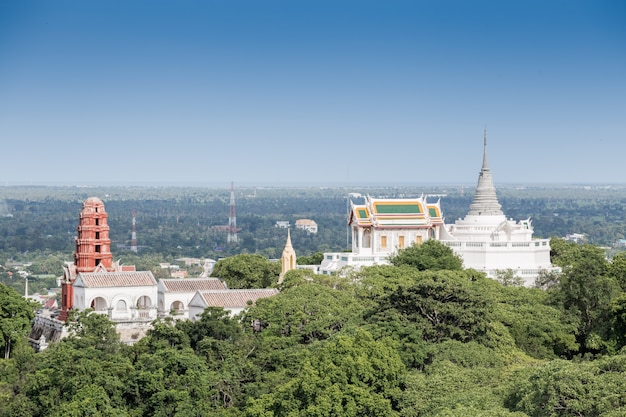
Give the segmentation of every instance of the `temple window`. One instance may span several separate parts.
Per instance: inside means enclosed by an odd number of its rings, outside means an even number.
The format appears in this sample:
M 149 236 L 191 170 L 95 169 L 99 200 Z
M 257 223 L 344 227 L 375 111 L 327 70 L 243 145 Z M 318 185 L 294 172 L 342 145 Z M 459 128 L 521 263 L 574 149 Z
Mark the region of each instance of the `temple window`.
M 421 245 L 422 243 L 422 236 L 419 235 L 417 236 L 416 237 L 415 243 L 418 245 Z
M 96 245 L 95 248 L 95 252 L 100 253 L 101 251 L 101 245 Z
M 95 232 L 95 239 L 100 239 L 100 232 Z
M 405 241 L 404 236 L 399 236 L 398 248 L 403 249 L 405 246 Z
M 95 225 L 98 226 L 99 224 L 99 220 L 97 217 L 95 220 Z
M 370 248 L 371 246 L 371 231 L 370 229 L 366 229 L 365 231 L 364 229 L 363 240 L 363 247 L 366 248 Z
M 381 236 L 381 247 L 382 249 L 386 249 L 387 247 L 387 236 Z

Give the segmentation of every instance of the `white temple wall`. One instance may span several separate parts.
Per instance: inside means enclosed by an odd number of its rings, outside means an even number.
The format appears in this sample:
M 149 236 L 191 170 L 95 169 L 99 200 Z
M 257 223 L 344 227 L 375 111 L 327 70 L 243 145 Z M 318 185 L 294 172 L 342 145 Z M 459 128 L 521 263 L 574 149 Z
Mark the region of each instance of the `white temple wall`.
M 188 305 L 192 299 L 196 292 L 176 292 L 174 293 L 159 293 L 159 305 L 158 307 L 160 315 L 164 315 L 166 316 L 172 314 L 172 307 L 174 303 L 180 303 L 182 308 L 176 313 L 179 315 L 188 316 Z
M 539 267 L 550 268 L 549 250 L 549 246 L 546 241 L 533 241 L 531 242 L 445 242 L 463 259 L 465 268 L 473 268 L 478 270 L 487 269 L 536 269 Z
M 97 310 L 98 313 L 107 313 L 112 320 L 129 320 L 137 318 L 156 318 L 157 298 L 157 285 L 153 287 L 124 287 L 122 292 L 120 292 L 121 288 L 115 287 L 96 288 L 74 287 L 74 305 L 77 310 L 84 310 L 91 307 L 92 302 L 96 299 L 104 300 L 106 308 L 101 304 Z M 148 307 L 139 311 L 137 308 L 137 303 L 141 297 L 146 297 L 143 301 L 147 301 Z

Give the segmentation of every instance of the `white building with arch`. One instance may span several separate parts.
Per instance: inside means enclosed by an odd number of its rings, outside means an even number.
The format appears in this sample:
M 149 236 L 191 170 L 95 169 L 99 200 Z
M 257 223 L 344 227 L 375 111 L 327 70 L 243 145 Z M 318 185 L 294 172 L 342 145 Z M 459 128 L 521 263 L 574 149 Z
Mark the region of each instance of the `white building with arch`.
M 150 322 L 157 318 L 157 303 L 158 297 L 156 280 L 150 271 L 105 272 L 78 273 L 73 284 L 74 294 L 74 308 L 80 311 L 91 307 L 98 314 L 105 314 L 114 322 Z
M 276 295 L 280 292 L 275 288 L 264 288 L 262 289 L 236 289 L 225 291 L 217 291 L 213 290 L 205 291 L 197 291 L 189 304 L 189 318 L 194 320 L 200 317 L 206 308 L 211 307 L 218 307 L 228 311 L 231 317 L 233 317 L 242 312 L 247 308 L 255 304 L 259 299 L 271 297 Z
M 183 278 L 181 279 L 159 279 L 158 288 L 158 315 L 161 317 L 172 316 L 178 319 L 185 319 L 189 318 L 189 304 L 191 300 L 198 291 L 219 290 L 223 291 L 228 289 L 227 284 L 218 278 Z

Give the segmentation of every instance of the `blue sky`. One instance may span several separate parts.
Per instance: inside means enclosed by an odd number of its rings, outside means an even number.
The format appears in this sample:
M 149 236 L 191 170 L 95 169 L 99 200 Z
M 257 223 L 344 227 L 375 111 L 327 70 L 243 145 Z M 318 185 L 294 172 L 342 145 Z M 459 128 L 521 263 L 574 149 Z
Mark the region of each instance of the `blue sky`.
M 481 165 L 483 128 L 487 128 L 490 165 L 497 183 L 626 183 L 626 1 L 448 1 L 444 0 L 382 1 L 260 1 L 58 0 L 52 1 L 0 0 L 0 139 L 2 146 L 0 184 L 226 184 L 266 185 L 271 184 L 408 184 L 475 183 Z

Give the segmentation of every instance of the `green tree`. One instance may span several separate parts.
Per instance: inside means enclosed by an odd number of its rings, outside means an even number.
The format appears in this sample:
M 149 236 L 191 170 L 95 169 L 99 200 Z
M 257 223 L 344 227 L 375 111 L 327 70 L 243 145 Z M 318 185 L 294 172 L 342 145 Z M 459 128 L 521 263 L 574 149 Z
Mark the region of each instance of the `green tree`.
M 229 288 L 236 289 L 267 288 L 275 284 L 281 271 L 281 265 L 277 262 L 271 262 L 267 259 L 257 254 L 241 254 L 219 260 L 215 265 L 212 272 L 212 276 L 221 278 L 228 284 Z
M 577 321 L 566 322 L 567 316 L 558 308 L 548 304 L 548 294 L 544 291 L 536 288 L 514 287 L 501 287 L 497 293 L 498 300 L 494 309 L 494 318 L 504 324 L 515 341 L 515 345 L 529 355 L 533 357 L 542 359 L 569 356 L 578 351 L 579 346 L 576 342 L 575 334 L 577 329 Z
M 350 292 L 315 283 L 308 283 L 286 289 L 276 296 L 259 300 L 256 305 L 248 310 L 241 322 L 252 323 L 255 335 L 256 345 L 249 356 L 259 372 L 259 378 L 246 388 L 248 396 L 257 397 L 268 392 L 298 369 L 311 347 L 338 334 L 359 321 L 364 307 Z
M 183 329 L 190 339 L 190 345 L 193 349 L 197 349 L 200 342 L 207 338 L 218 341 L 224 341 L 232 344 L 242 337 L 242 329 L 239 321 L 231 317 L 228 311 L 218 307 L 208 307 L 201 315 L 199 320 L 191 321 L 182 321 L 177 324 L 178 328 Z
M 623 354 L 590 362 L 576 362 L 560 360 L 554 360 L 546 364 L 534 372 L 529 378 L 519 378 L 512 388 L 511 393 L 507 402 L 511 408 L 527 413 L 530 417 L 573 417 L 577 416 L 594 417 L 603 417 L 623 415 L 626 411 L 626 358 Z
M 322 263 L 324 256 L 322 252 L 317 252 L 309 256 L 298 256 L 296 261 L 298 265 L 319 265 Z
M 288 340 L 293 344 L 306 344 L 326 339 L 338 332 L 348 323 L 353 320 L 358 320 L 363 308 L 350 292 L 333 289 L 327 286 L 314 283 L 309 283 L 290 288 L 273 297 L 259 300 L 256 306 L 252 307 L 246 315 L 245 320 L 249 322 L 256 321 L 261 324 L 263 337 L 271 335 Z
M 409 247 L 404 249 L 400 249 L 396 255 L 390 257 L 389 260 L 394 266 L 409 265 L 421 271 L 428 270 L 463 270 L 463 263 L 461 258 L 453 252 L 451 248 L 437 240 L 430 239 L 421 244 L 414 244 Z
M 92 416 L 113 417 L 123 417 L 128 415 L 126 411 L 122 409 L 116 409 L 111 406 L 110 400 L 104 388 L 94 384 L 88 384 L 78 389 L 70 401 L 64 402 L 55 410 L 51 410 L 49 415 L 53 417 L 88 417 Z
M 126 391 L 129 385 L 129 377 L 132 373 L 132 365 L 128 356 L 114 349 L 99 349 L 83 340 L 77 345 L 77 339 L 66 338 L 57 343 L 52 344 L 48 349 L 38 354 L 34 371 L 28 373 L 18 385 L 17 391 L 23 394 L 32 402 L 33 416 L 46 416 L 63 406 L 65 410 L 74 412 L 85 401 L 84 406 L 97 408 L 103 412 L 110 408 L 124 410 L 126 406 Z M 97 391 L 80 391 L 88 385 L 101 387 L 104 391 L 98 388 Z M 86 397 L 91 394 L 98 395 L 92 404 Z M 112 414 L 123 415 L 123 411 Z
M 162 348 L 154 353 L 140 354 L 134 364 L 134 369 L 130 374 L 126 389 L 128 407 L 133 410 L 133 415 L 144 416 L 201 416 L 214 415 L 210 399 L 217 395 L 214 387 L 213 374 L 207 367 L 203 360 L 189 348 Z
M 305 360 L 296 376 L 276 388 L 273 392 L 249 401 L 244 415 L 248 417 L 267 416 L 337 417 L 376 416 L 385 417 L 398 415 L 394 408 L 401 391 L 400 387 L 404 379 L 405 367 L 391 345 L 386 340 L 376 341 L 367 332 L 360 330 L 354 335 L 340 335 L 324 344 L 314 351 L 311 357 Z
M 611 301 L 609 313 L 611 328 L 611 339 L 615 341 L 617 349 L 619 349 L 626 345 L 626 293 L 623 293 Z
M 510 268 L 508 269 L 500 270 L 496 270 L 496 280 L 505 286 L 516 286 L 518 287 L 523 286 L 524 282 L 522 278 L 516 275 L 514 271 Z
M 398 267 L 391 265 L 375 265 L 377 266 L 365 267 L 353 272 L 350 277 L 356 284 L 356 292 L 358 296 L 366 299 L 375 300 L 387 296 L 395 291 L 400 287 L 407 287 L 413 285 L 421 279 L 421 273 L 412 267 L 407 265 L 403 265 Z
M 610 330 L 609 307 L 611 300 L 619 294 L 619 286 L 615 278 L 609 275 L 608 266 L 603 250 L 592 245 L 579 245 L 574 250 L 577 254 L 576 258 L 569 259 L 570 264 L 565 266 L 558 285 L 550 292 L 554 299 L 563 309 L 570 318 L 578 321 L 577 340 L 581 347 L 581 352 L 599 352 L 606 349 L 605 341 L 609 338 Z
M 12 347 L 17 341 L 26 337 L 31 327 L 31 321 L 34 316 L 34 312 L 37 306 L 36 304 L 25 299 L 12 289 L 3 284 L 0 284 L 0 336 L 1 334 L 0 346 L 4 352 L 3 358 L 8 359 L 10 356 Z
M 469 416 L 513 416 L 524 417 L 523 413 L 512 414 L 504 405 L 504 398 L 500 393 L 501 387 L 505 381 L 504 372 L 495 352 L 473 342 L 464 344 L 454 341 L 446 341 L 443 346 L 433 345 L 433 349 L 445 350 L 448 352 L 436 352 L 432 363 L 423 371 L 413 371 L 408 374 L 400 405 L 402 417 Z
M 167 348 L 181 349 L 190 347 L 190 341 L 189 336 L 185 331 L 180 328 L 182 324 L 174 321 L 171 317 L 168 317 L 164 320 L 155 320 L 152 324 L 152 328 L 148 330 L 146 337 L 139 341 L 136 348 L 140 348 L 142 345 L 146 345 L 151 353 L 154 353 L 160 349 Z
M 487 291 L 489 285 L 486 278 L 482 278 L 475 282 L 471 281 L 465 271 L 423 271 L 419 280 L 413 285 L 409 287 L 401 287 L 380 302 L 380 306 L 370 318 L 374 320 L 387 310 L 394 310 L 410 322 L 414 322 L 421 330 L 424 339 L 431 342 L 437 342 L 450 339 L 466 342 L 472 340 L 480 340 L 487 335 L 493 304 L 492 294 Z
M 566 241 L 565 239 L 555 238 L 550 239 L 550 252 L 551 262 L 555 265 L 565 268 L 574 264 L 580 257 L 582 245 L 572 242 Z
M 105 315 L 95 313 L 90 309 L 82 311 L 71 310 L 69 324 L 70 335 L 66 342 L 74 344 L 77 348 L 88 347 L 93 347 L 96 349 L 110 353 L 116 353 L 121 349 L 121 345 L 119 335 L 116 331 L 115 324 Z
M 611 261 L 608 267 L 609 271 L 609 275 L 615 278 L 620 286 L 622 291 L 626 292 L 626 252 L 620 252 L 612 257 Z
M 318 278 L 314 271 L 307 269 L 294 269 L 286 272 L 282 282 L 278 287 L 281 290 L 302 284 L 308 282 L 313 282 Z

